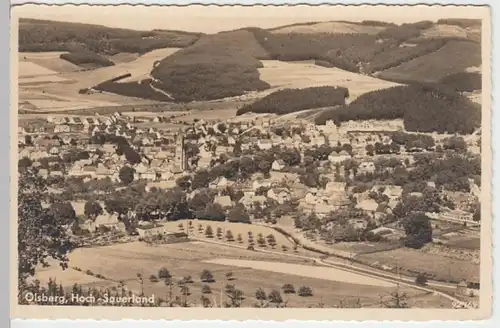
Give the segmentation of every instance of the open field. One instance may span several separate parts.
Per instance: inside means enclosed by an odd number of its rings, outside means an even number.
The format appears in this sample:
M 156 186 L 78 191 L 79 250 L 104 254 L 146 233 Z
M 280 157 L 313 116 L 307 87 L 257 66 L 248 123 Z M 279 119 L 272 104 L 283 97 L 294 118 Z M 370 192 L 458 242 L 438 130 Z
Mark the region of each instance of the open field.
M 295 294 L 281 294 L 290 307 L 300 307 L 315 306 L 322 301 L 326 307 L 337 306 L 341 300 L 352 302 L 359 298 L 364 307 L 379 307 L 380 296 L 394 291 L 394 287 L 386 287 L 355 284 L 332 280 L 321 279 L 280 272 L 265 271 L 253 268 L 209 263 L 215 259 L 240 259 L 270 262 L 279 268 L 279 263 L 291 261 L 285 257 L 281 258 L 277 256 L 204 243 L 194 242 L 167 245 L 152 247 L 137 242 L 110 246 L 78 249 L 71 254 L 69 266 L 80 268 L 83 272 L 68 269 L 69 273 L 61 275 L 61 269 L 57 268 L 46 269 L 37 274 L 37 278 L 45 283 L 50 277 L 54 278 L 66 288 L 70 288 L 75 282 L 80 281 L 85 287 L 110 288 L 117 285 L 122 280 L 127 288 L 140 293 L 141 287 L 136 274 L 141 273 L 144 278 L 144 294 L 149 295 L 153 294 L 158 298 L 166 299 L 170 289 L 162 282 L 153 282 L 149 280 L 150 275 L 157 276 L 160 268 L 165 267 L 170 271 L 174 283 L 188 275 L 192 277 L 193 283 L 189 284 L 189 300 L 200 305 L 201 289 L 204 284 L 200 282 L 200 274 L 203 269 L 209 269 L 213 274 L 216 282 L 208 283 L 213 293 L 205 296 L 219 303 L 221 289 L 227 284 L 233 284 L 244 293 L 243 306 L 251 306 L 256 303 L 255 292 L 257 288 L 262 288 L 268 293 L 274 289 L 280 290 L 283 284 L 288 283 L 293 285 L 296 290 L 303 285 L 312 287 L 313 297 L 301 297 Z M 424 307 L 435 306 L 451 306 L 446 301 L 434 296 L 408 288 L 401 288 L 401 292 L 407 292 L 410 297 Z M 82 275 L 89 269 L 94 276 L 83 279 Z M 229 272 L 233 272 L 234 280 L 228 281 L 225 275 Z M 180 295 L 178 286 L 173 286 L 173 295 Z M 94 278 L 98 274 L 102 275 L 104 279 Z M 315 270 L 320 267 L 310 267 Z
M 216 233 L 218 228 L 222 228 L 222 236 L 226 236 L 227 230 L 230 230 L 235 240 L 231 244 L 247 247 L 248 246 L 249 232 L 252 233 L 256 249 L 259 248 L 257 243 L 258 235 L 261 234 L 266 239 L 267 236 L 271 234 L 276 238 L 276 249 L 280 251 L 285 245 L 290 253 L 294 245 L 292 241 L 287 238 L 283 235 L 271 228 L 260 225 L 252 224 L 225 222 L 202 220 L 192 220 L 192 227 L 190 234 L 197 238 L 205 238 L 205 230 L 207 226 L 211 226 L 214 235 L 213 240 L 218 240 Z M 188 226 L 187 221 L 178 222 L 174 221 L 170 221 L 162 224 L 170 231 L 188 231 Z M 308 255 L 313 256 L 317 254 L 301 250 L 300 249 L 301 255 Z M 238 243 L 237 238 L 240 233 L 242 237 L 242 243 Z M 179 225 L 180 223 L 184 224 L 182 230 L 180 230 Z M 268 245 L 266 248 L 272 249 Z M 201 224 L 201 230 L 198 229 Z
M 119 76 L 129 73 L 132 75 L 131 79 L 135 78 L 139 79 L 146 74 L 149 75 L 155 61 L 162 59 L 177 51 L 179 48 L 166 48 L 151 51 L 139 57 L 135 60 L 118 64 L 113 66 L 100 68 L 95 70 L 63 74 L 63 77 L 75 81 L 69 90 L 66 90 L 66 93 L 77 93 L 80 88 L 90 88 L 100 83 Z
M 23 71 L 23 67 L 29 67 L 25 64 L 29 63 L 37 65 L 46 69 L 52 71 L 52 74 L 57 73 L 65 73 L 79 71 L 81 70 L 81 68 L 67 61 L 60 58 L 60 54 L 64 54 L 67 52 L 22 52 L 18 54 L 19 62 L 19 66 L 20 76 L 22 76 Z M 32 73 L 29 75 L 38 75 L 40 74 Z
M 107 58 L 116 64 L 117 64 L 130 62 L 136 60 L 139 56 L 138 54 L 134 53 L 119 53 L 112 56 L 110 56 Z
M 272 88 L 278 89 L 291 88 L 303 88 L 315 86 L 339 86 L 348 88 L 350 96 L 347 101 L 352 101 L 361 95 L 367 92 L 387 88 L 398 85 L 398 84 L 343 70 L 336 68 L 329 68 L 318 66 L 309 61 L 299 62 L 283 62 L 271 60 L 262 60 L 264 67 L 259 69 L 260 75 L 260 79 L 270 84 Z
M 137 81 L 148 76 L 155 62 L 177 51 L 179 48 L 165 48 L 151 51 L 131 61 L 124 60 L 114 66 L 106 67 L 89 71 L 70 69 L 70 65 L 77 66 L 58 58 L 61 52 L 53 52 L 39 56 L 28 53 L 21 53 L 19 66 L 20 74 L 19 85 L 20 101 L 28 101 L 38 109 L 54 111 L 87 108 L 105 106 L 132 105 L 136 103 L 155 103 L 149 100 L 139 99 L 104 93 L 99 93 L 88 95 L 82 95 L 77 92 L 81 89 L 92 87 L 100 83 L 115 77 L 129 73 L 133 75 L 127 81 Z M 53 101 L 40 101 L 40 95 L 51 96 Z
M 441 255 L 425 253 L 415 250 L 404 248 L 382 252 L 356 256 L 356 259 L 367 265 L 396 267 L 399 266 L 404 270 L 415 272 L 425 273 L 433 276 L 433 280 L 450 281 L 458 282 L 462 280 L 473 281 L 479 281 L 480 266 L 469 261 L 459 260 Z
M 374 26 L 364 25 L 353 23 L 333 21 L 331 22 L 321 22 L 313 24 L 299 24 L 292 26 L 287 26 L 271 30 L 271 32 L 279 34 L 284 33 L 301 33 L 305 34 L 322 33 L 356 34 L 372 34 L 374 35 L 387 28 L 384 26 Z
M 217 259 L 213 260 L 205 261 L 205 263 L 210 263 L 254 269 L 279 273 L 287 273 L 292 272 L 296 275 L 306 277 L 342 282 L 353 284 L 383 287 L 396 287 L 396 284 L 391 283 L 357 274 L 351 273 L 334 268 L 324 267 L 313 267 L 305 265 L 295 264 L 275 263 L 271 262 L 227 259 Z

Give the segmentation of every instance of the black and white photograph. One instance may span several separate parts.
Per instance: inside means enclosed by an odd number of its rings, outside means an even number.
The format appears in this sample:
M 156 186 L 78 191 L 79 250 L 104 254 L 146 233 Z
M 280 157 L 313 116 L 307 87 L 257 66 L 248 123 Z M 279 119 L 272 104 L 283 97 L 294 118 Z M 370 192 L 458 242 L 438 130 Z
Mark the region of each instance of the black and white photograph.
M 38 317 L 86 307 L 88 318 L 99 319 L 111 310 L 142 319 L 172 308 L 196 314 L 225 309 L 229 316 L 240 307 L 293 318 L 296 311 L 318 311 L 332 317 L 353 309 L 351 317 L 370 319 L 368 313 L 391 313 L 392 309 L 422 310 L 404 320 L 422 320 L 438 308 L 447 318 L 481 319 L 491 314 L 491 219 L 490 70 L 491 26 L 488 7 L 319 6 L 260 7 L 188 6 L 52 6 L 29 4 L 12 7 L 13 104 L 12 153 L 17 213 L 11 220 L 15 226 L 15 313 L 21 316 L 37 308 Z

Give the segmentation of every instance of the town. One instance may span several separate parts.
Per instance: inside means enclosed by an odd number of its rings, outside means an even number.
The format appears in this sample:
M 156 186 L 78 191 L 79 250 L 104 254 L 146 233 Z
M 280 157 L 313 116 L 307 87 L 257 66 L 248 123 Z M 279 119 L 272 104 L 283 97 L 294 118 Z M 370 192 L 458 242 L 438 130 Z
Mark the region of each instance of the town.
M 465 245 L 469 251 L 453 252 L 455 245 L 472 243 L 479 236 L 480 133 L 466 136 L 410 133 L 404 132 L 402 121 L 350 121 L 339 126 L 330 121 L 322 127 L 297 119 L 290 121 L 267 115 L 245 115 L 224 121 L 196 119 L 190 123 L 158 115 L 142 115 L 138 112 L 89 117 L 61 115 L 51 115 L 19 130 L 19 171 L 35 169 L 37 175 L 47 181 L 48 189 L 44 196 L 45 206 L 55 208 L 72 223 L 70 232 L 83 243 L 104 245 L 123 239 L 130 241 L 131 236 L 150 243 L 155 236 L 170 235 L 161 242 L 174 239 L 187 240 L 192 229 L 182 223 L 173 225 L 165 224 L 187 220 L 242 223 L 269 226 L 302 240 L 302 244 L 346 258 L 355 257 L 355 248 L 336 248 L 331 245 L 367 241 L 392 245 L 404 239 L 413 248 L 427 248 L 429 252 L 477 262 L 479 258 L 478 246 Z M 431 220 L 430 235 L 409 237 L 408 229 L 400 219 L 416 207 Z M 433 278 L 459 283 L 460 274 L 449 276 L 421 271 Z M 222 236 L 218 231 L 220 240 L 229 243 L 236 239 L 231 234 Z M 215 238 L 200 228 L 196 238 Z M 381 262 L 377 269 L 392 271 L 395 267 Z M 462 275 L 464 282 L 477 284 L 474 278 Z M 144 128 L 149 123 L 159 127 Z
M 163 22 L 148 32 L 80 23 L 22 19 L 19 28 L 19 82 L 17 147 L 18 299 L 19 305 L 58 305 L 228 308 L 417 308 L 434 309 L 477 308 L 483 292 L 480 281 L 484 240 L 480 232 L 490 223 L 484 217 L 486 181 L 484 174 L 485 145 L 481 107 L 487 97 L 482 97 L 481 21 L 441 19 L 400 24 L 372 21 L 303 23 L 288 26 L 229 29 L 212 33 L 160 29 Z

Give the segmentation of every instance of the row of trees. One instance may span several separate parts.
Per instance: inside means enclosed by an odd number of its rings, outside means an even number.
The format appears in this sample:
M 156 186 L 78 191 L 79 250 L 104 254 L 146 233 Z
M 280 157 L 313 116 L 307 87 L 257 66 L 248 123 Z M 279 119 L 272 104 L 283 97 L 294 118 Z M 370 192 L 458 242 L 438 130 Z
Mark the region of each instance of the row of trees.
M 142 292 L 137 295 L 127 288 L 122 280 L 115 286 L 103 289 L 98 289 L 93 287 L 87 288 L 75 283 L 71 288 L 65 288 L 55 280 L 49 279 L 46 286 L 42 285 L 40 281 L 36 280 L 29 284 L 23 292 L 18 295 L 18 303 L 22 305 L 34 304 L 38 305 L 95 306 L 124 306 L 157 307 L 161 306 L 174 307 L 187 307 L 196 306 L 196 301 L 189 298 L 192 294 L 189 286 L 194 283 L 190 277 L 185 277 L 174 283 L 170 277 L 163 274 L 161 279 L 153 275 L 149 277 L 152 284 L 163 282 L 167 289 L 165 297 L 155 297 L 153 303 L 143 302 L 136 304 L 132 302 L 121 302 L 116 304 L 99 302 L 106 295 L 108 299 L 115 299 L 135 296 L 140 297 L 146 297 L 143 290 L 144 278 L 139 272 L 137 279 L 140 283 Z M 263 288 L 258 288 L 253 296 L 257 301 L 250 306 L 258 308 L 267 308 L 271 307 L 282 308 L 288 307 L 288 300 L 284 300 L 282 293 L 286 295 L 295 294 L 302 297 L 310 297 L 314 295 L 310 286 L 300 286 L 297 291 L 292 284 L 284 284 L 281 289 L 273 289 L 267 293 Z M 210 297 L 215 292 L 206 284 L 202 286 L 199 302 L 204 308 L 215 307 L 235 308 L 244 306 L 243 302 L 246 298 L 243 292 L 234 285 L 227 283 L 221 291 L 221 295 Z M 408 295 L 397 290 L 389 294 L 380 295 L 380 306 L 387 308 L 410 308 Z M 344 308 L 361 308 L 362 304 L 360 298 L 353 300 L 342 300 L 333 307 Z M 29 301 L 28 292 L 32 295 L 45 295 L 46 299 L 33 301 Z M 315 306 L 311 304 L 307 307 L 326 307 L 322 300 Z M 419 283 L 425 285 L 425 276 L 421 279 L 417 279 Z M 78 296 L 78 300 L 75 300 L 74 296 Z M 95 303 L 90 300 L 97 300 Z

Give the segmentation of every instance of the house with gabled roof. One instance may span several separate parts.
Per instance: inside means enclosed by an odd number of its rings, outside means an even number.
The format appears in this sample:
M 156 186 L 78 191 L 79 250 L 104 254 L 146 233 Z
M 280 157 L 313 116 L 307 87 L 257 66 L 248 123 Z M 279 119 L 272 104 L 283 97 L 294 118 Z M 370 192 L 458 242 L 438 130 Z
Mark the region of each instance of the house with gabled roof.
M 155 159 L 152 160 L 150 164 L 150 167 L 155 169 L 159 169 L 161 166 L 164 160 L 155 158 Z
M 149 169 L 146 172 L 142 173 L 140 173 L 140 178 L 146 180 L 151 181 L 155 181 L 157 176 L 156 177 L 156 172 L 153 171 Z
M 71 130 L 70 126 L 66 124 L 62 124 L 60 125 L 56 125 L 54 129 L 54 133 L 69 133 Z
M 164 160 L 168 158 L 169 156 L 168 152 L 162 150 L 158 152 L 154 155 L 155 160 L 156 159 Z
M 281 188 L 271 188 L 267 193 L 267 197 L 275 200 L 279 203 L 277 204 L 282 204 L 291 199 L 291 195 L 289 191 L 287 189 Z
M 279 160 L 275 160 L 272 164 L 272 170 L 276 171 L 280 171 L 284 169 L 286 167 L 286 163 L 281 159 L 277 159 Z
M 213 203 L 215 204 L 219 204 L 222 208 L 228 208 L 233 206 L 231 205 L 233 205 L 230 197 L 226 195 L 227 196 L 215 196 L 214 199 Z

